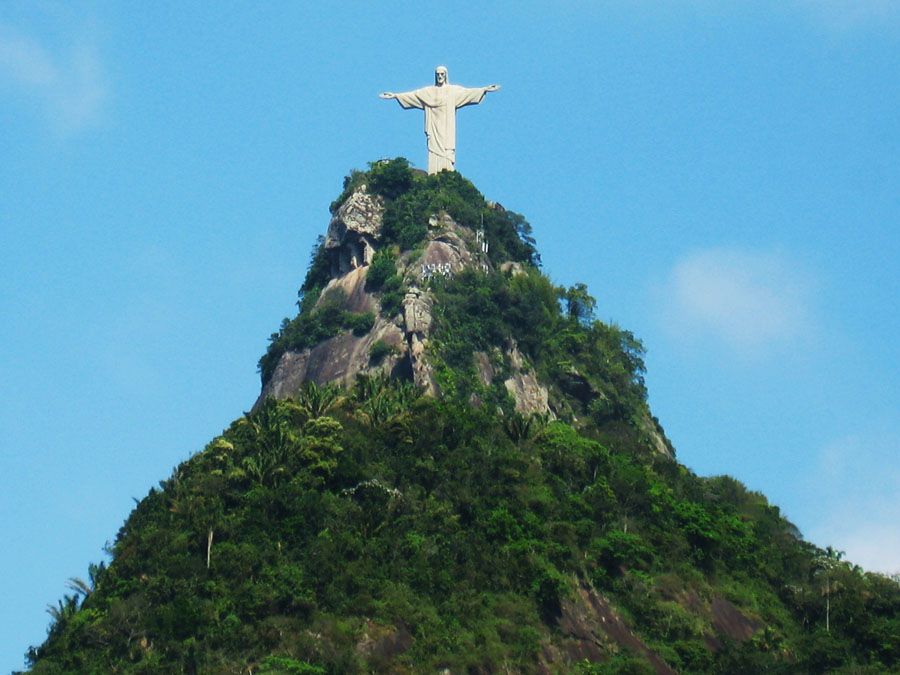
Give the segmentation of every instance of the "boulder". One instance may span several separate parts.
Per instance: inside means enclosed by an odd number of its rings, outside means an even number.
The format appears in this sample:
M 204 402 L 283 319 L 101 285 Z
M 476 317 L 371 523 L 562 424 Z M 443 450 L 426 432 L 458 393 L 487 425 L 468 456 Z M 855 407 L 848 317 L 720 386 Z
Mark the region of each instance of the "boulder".
M 349 198 L 339 207 L 330 221 L 323 248 L 329 253 L 331 265 L 331 276 L 335 277 L 370 263 L 376 249 L 382 225 L 383 201 L 379 196 L 370 195 L 363 186 L 351 194 Z

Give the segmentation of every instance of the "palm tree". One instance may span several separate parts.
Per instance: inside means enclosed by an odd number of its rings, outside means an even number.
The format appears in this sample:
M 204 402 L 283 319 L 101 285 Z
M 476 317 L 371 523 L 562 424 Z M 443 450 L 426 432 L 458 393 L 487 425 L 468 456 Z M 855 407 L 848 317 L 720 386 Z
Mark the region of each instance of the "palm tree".
M 245 420 L 254 433 L 257 451 L 243 459 L 242 468 L 261 483 L 265 484 L 270 482 L 273 487 L 277 484 L 279 477 L 286 472 L 284 465 L 298 447 L 299 437 L 290 420 L 288 414 L 290 407 L 269 397 L 256 412 L 245 415 Z
M 68 588 L 75 591 L 77 596 L 79 594 L 86 598 L 93 592 L 93 589 L 89 583 L 78 577 L 71 577 L 66 584 Z
M 58 606 L 49 605 L 46 611 L 52 617 L 53 621 L 49 630 L 51 634 L 62 631 L 70 619 L 74 616 L 78 609 L 79 602 L 77 593 L 74 595 L 64 595 L 63 599 L 58 601 Z
M 531 440 L 541 433 L 547 425 L 550 417 L 546 414 L 536 413 L 525 415 L 515 411 L 509 415 L 504 416 L 502 420 L 504 429 L 511 440 L 517 443 L 524 440 Z
M 361 403 L 356 411 L 356 416 L 371 428 L 381 427 L 389 421 L 396 419 L 409 411 L 422 394 L 422 390 L 413 381 L 393 379 L 382 373 L 373 376 L 363 375 L 359 376 L 354 387 L 354 398 Z
M 384 392 L 390 385 L 390 378 L 382 372 L 375 375 L 360 374 L 357 378 L 353 390 L 354 398 L 359 401 L 364 402 L 376 397 Z
M 367 399 L 357 410 L 357 417 L 370 427 L 374 428 L 382 426 L 393 416 L 395 411 L 393 402 L 387 395 L 381 394 Z
M 511 414 L 503 416 L 502 421 L 504 430 L 513 442 L 518 442 L 532 437 L 532 419 L 514 410 Z
M 833 579 L 834 570 L 845 564 L 840 561 L 846 552 L 834 550 L 831 546 L 827 546 L 823 554 L 819 555 L 814 559 L 814 563 L 817 569 L 815 573 L 821 573 L 824 578 L 824 587 L 823 591 L 826 596 L 826 631 L 830 633 L 830 596 L 832 592 L 840 589 L 840 585 Z
M 305 414 L 309 418 L 315 419 L 328 414 L 343 404 L 346 398 L 340 388 L 331 384 L 320 386 L 312 381 L 307 381 L 296 395 L 297 405 Z
M 86 598 L 92 594 L 96 589 L 102 577 L 106 570 L 106 566 L 104 562 L 98 564 L 90 563 L 88 569 L 88 581 L 78 577 L 74 577 L 70 578 L 66 585 L 70 589 L 75 591 L 76 595 L 80 595 Z

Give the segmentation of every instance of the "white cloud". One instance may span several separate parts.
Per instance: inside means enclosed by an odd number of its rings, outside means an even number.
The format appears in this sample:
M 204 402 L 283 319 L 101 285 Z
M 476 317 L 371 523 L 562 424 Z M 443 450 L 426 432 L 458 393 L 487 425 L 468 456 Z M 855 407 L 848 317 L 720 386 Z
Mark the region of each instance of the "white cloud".
M 8 25 L 0 23 L 0 83 L 6 81 L 25 94 L 27 98 L 38 101 L 44 109 L 49 121 L 57 132 L 68 134 L 81 130 L 98 119 L 108 90 L 105 76 L 95 47 L 84 39 L 66 48 L 53 48 L 34 38 L 21 34 Z
M 798 266 L 779 253 L 732 248 L 715 248 L 696 251 L 682 258 L 673 269 L 665 289 L 665 319 L 681 335 L 696 338 L 714 336 L 741 353 L 753 352 L 795 338 L 807 330 L 811 323 L 811 286 Z

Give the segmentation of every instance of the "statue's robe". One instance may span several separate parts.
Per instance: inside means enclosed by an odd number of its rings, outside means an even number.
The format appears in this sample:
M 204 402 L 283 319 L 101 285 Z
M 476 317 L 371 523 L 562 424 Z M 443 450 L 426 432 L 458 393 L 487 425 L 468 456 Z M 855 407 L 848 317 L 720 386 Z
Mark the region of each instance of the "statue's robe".
M 481 103 L 486 93 L 486 88 L 467 88 L 457 85 L 445 84 L 424 87 L 417 90 L 395 95 L 398 102 L 405 109 L 414 108 L 425 109 L 425 133 L 427 137 L 428 157 L 428 173 L 433 174 L 445 169 L 455 170 L 456 108 Z

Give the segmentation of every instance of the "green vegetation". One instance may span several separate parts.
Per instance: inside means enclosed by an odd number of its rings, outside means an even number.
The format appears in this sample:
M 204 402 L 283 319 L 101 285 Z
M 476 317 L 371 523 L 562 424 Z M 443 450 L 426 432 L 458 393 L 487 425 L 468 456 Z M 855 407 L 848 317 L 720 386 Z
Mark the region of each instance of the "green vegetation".
M 281 354 L 290 349 L 297 350 L 312 346 L 345 330 L 352 331 L 356 334 L 363 335 L 370 331 L 376 319 L 372 313 L 353 313 L 345 310 L 346 302 L 346 295 L 338 289 L 333 289 L 324 297 L 317 308 L 309 307 L 292 320 L 284 319 L 279 332 L 270 335 L 270 344 L 266 354 L 258 362 L 263 381 L 267 381 L 276 367 Z
M 474 393 L 482 396 L 487 393 L 479 384 L 472 355 L 478 351 L 491 355 L 497 384 L 509 375 L 509 349 L 513 343 L 541 381 L 552 385 L 551 401 L 558 415 L 567 420 L 589 416 L 597 425 L 625 423 L 639 429 L 648 427 L 662 436 L 662 431 L 649 413 L 644 382 L 643 346 L 631 333 L 593 319 L 595 301 L 581 283 L 570 289 L 554 286 L 536 267 L 525 267 L 524 272 L 512 275 L 467 270 L 451 280 L 435 279 L 430 286 L 435 298 L 436 331 L 434 337 L 434 352 L 440 371 L 443 391 L 457 393 L 463 401 Z
M 298 306 L 302 313 L 311 311 L 320 294 L 330 279 L 330 266 L 324 246 L 325 240 L 324 236 L 319 235 L 313 248 L 306 277 L 298 293 Z
M 442 172 L 432 175 L 415 174 L 403 157 L 392 160 L 372 163 L 368 172 L 354 172 L 344 180 L 344 192 L 331 206 L 332 212 L 336 211 L 357 187 L 364 184 L 371 193 L 382 197 L 385 201 L 382 234 L 384 245 L 398 244 L 401 250 L 411 250 L 427 236 L 429 219 L 444 210 L 457 224 L 476 230 L 483 227 L 489 247 L 489 257 L 496 265 L 507 260 L 539 265 L 540 258 L 534 246 L 530 224 L 519 214 L 492 207 L 472 184 L 456 172 Z
M 382 289 L 387 282 L 397 276 L 396 259 L 396 252 L 391 248 L 383 248 L 375 253 L 366 276 L 366 286 L 367 290 L 377 291 Z
M 375 363 L 381 362 L 386 356 L 395 354 L 399 351 L 394 347 L 381 340 L 378 340 L 371 345 L 370 352 L 370 360 Z
M 727 476 L 700 478 L 659 450 L 664 435 L 647 407 L 642 344 L 629 332 L 594 319 L 596 301 L 583 285 L 557 288 L 539 271 L 523 220 L 488 208 L 473 187 L 456 174 L 416 176 L 401 159 L 347 177 L 344 197 L 363 181 L 391 204 L 406 203 L 419 220 L 417 199 L 444 199 L 462 219 L 496 213 L 492 246 L 523 265 L 511 273 L 470 271 L 429 282 L 435 323 L 429 353 L 443 397 L 425 398 L 410 380 L 361 375 L 350 389 L 306 383 L 295 398 L 268 401 L 236 421 L 140 501 L 109 548 L 110 563 L 90 566 L 87 580 L 72 579 L 69 594 L 52 607 L 47 641 L 27 653 L 32 673 L 343 673 L 464 672 L 651 673 L 661 663 L 680 673 L 888 673 L 900 670 L 900 583 L 847 564 L 839 552 L 810 545 L 766 498 Z M 328 268 L 321 240 L 313 251 L 297 318 L 285 321 L 259 365 L 265 382 L 284 350 L 309 347 L 344 330 L 370 331 L 375 316 L 349 313 L 341 291 L 325 292 Z M 399 216 L 390 242 L 378 251 L 367 275 L 368 289 L 380 295 L 383 316 L 392 313 L 390 294 L 403 293 L 397 265 L 416 229 Z M 554 415 L 519 415 L 503 384 L 513 370 L 533 373 L 549 387 Z M 393 351 L 388 343 L 376 342 L 369 353 L 375 363 Z
M 393 317 L 400 312 L 406 289 L 396 267 L 397 251 L 397 246 L 389 246 L 376 252 L 367 272 L 366 281 L 366 289 L 375 292 L 380 292 L 380 304 L 382 313 L 387 317 Z
M 447 213 L 459 224 L 473 229 L 484 228 L 490 258 L 495 265 L 509 260 L 533 266 L 541 263 L 531 233 L 531 227 L 523 217 L 512 212 L 492 207 L 471 183 L 456 172 L 444 172 L 429 176 L 416 174 L 403 157 L 388 161 L 373 162 L 367 172 L 354 171 L 345 178 L 342 195 L 330 206 L 333 214 L 355 190 L 364 184 L 371 193 L 383 198 L 385 205 L 380 249 L 376 253 L 367 273 L 367 289 L 378 294 L 382 314 L 390 319 L 400 312 L 406 289 L 396 267 L 398 253 L 416 248 L 427 236 L 429 219 L 443 211 Z M 350 327 L 345 320 L 336 320 L 333 315 L 315 309 L 321 293 L 330 279 L 330 265 L 324 246 L 324 237 L 320 236 L 312 250 L 307 275 L 299 291 L 299 315 L 293 319 L 285 318 L 278 333 L 272 335 L 266 353 L 260 358 L 258 366 L 263 384 L 268 382 L 283 352 L 309 347 Z
M 900 663 L 900 586 L 836 560 L 823 576 L 822 553 L 803 541 L 765 498 L 727 477 L 703 479 L 658 454 L 643 450 L 636 431 L 577 429 L 557 420 L 514 435 L 495 409 L 420 397 L 409 382 L 363 377 L 351 391 L 311 385 L 295 399 L 269 403 L 239 420 L 143 499 L 117 536 L 109 568 L 94 568 L 90 588 L 61 602 L 45 644 L 29 653 L 36 673 L 107 672 L 160 673 L 237 671 L 262 664 L 272 672 L 384 672 L 485 671 L 502 666 L 517 672 L 535 672 L 543 647 L 567 643 L 559 618 L 569 616 L 585 583 L 615 605 L 641 641 L 677 671 L 695 673 L 790 672 L 889 672 Z M 755 623 L 757 636 L 741 644 L 718 631 L 708 604 L 727 600 Z M 641 655 L 612 645 L 609 664 L 583 665 L 581 672 L 640 672 Z M 579 660 L 554 665 L 556 672 L 573 672 Z M 709 639 L 724 646 L 710 652 Z

